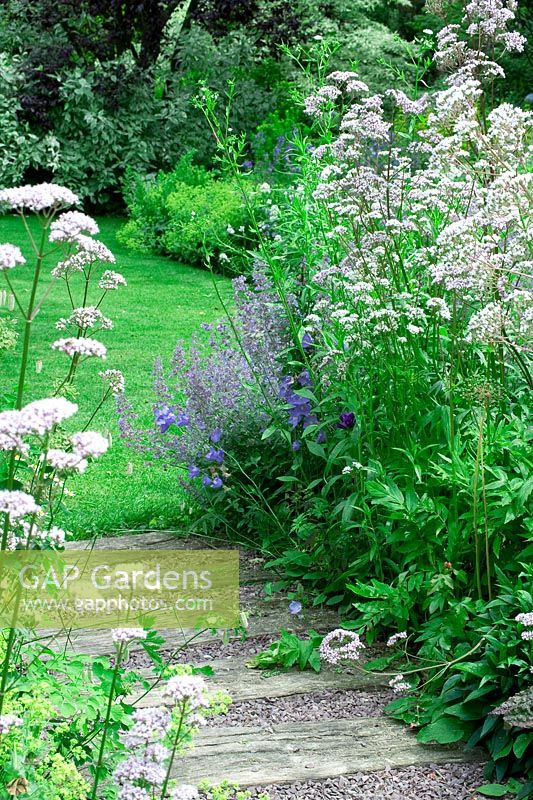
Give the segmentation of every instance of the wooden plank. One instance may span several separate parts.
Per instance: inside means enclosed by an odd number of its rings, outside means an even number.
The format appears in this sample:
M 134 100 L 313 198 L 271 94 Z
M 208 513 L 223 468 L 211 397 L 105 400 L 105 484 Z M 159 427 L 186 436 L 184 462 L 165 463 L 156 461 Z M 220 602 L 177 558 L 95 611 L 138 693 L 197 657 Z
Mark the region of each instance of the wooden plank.
M 254 638 L 260 636 L 278 636 L 281 628 L 303 635 L 310 629 L 326 632 L 338 625 L 338 617 L 335 612 L 329 610 L 315 609 L 307 611 L 301 618 L 291 616 L 285 606 L 281 609 L 259 601 L 259 605 L 250 607 L 248 619 L 247 638 Z M 74 631 L 68 636 L 63 633 L 54 635 L 53 647 L 65 648 L 71 652 L 84 653 L 92 655 L 111 654 L 114 650 L 110 630 L 99 630 L 84 629 Z M 210 631 L 200 632 L 194 629 L 173 629 L 160 629 L 167 646 L 175 648 L 183 646 L 194 637 L 194 644 L 214 642 L 223 638 L 226 632 L 220 631 L 213 635 Z M 241 638 L 241 632 L 231 631 L 227 634 L 231 640 Z M 41 635 L 45 641 L 52 635 L 42 630 Z M 130 650 L 142 649 L 135 642 L 130 646 Z
M 222 690 L 228 693 L 234 702 L 239 702 L 254 699 L 274 698 L 316 692 L 326 689 L 347 690 L 374 690 L 387 686 L 388 677 L 352 669 L 345 669 L 338 672 L 332 669 L 324 669 L 318 674 L 311 671 L 265 672 L 250 669 L 245 666 L 250 657 L 234 657 L 207 662 L 201 659 L 195 661 L 196 666 L 210 665 L 215 674 L 207 679 L 209 689 Z M 162 689 L 157 687 L 144 698 L 140 692 L 131 696 L 131 701 L 136 702 L 141 695 L 138 708 L 163 704 Z
M 403 726 L 382 718 L 359 718 L 354 720 L 286 723 L 269 728 L 230 728 L 204 729 L 195 737 L 193 750 L 174 764 L 174 776 L 186 783 L 196 784 L 204 778 L 215 784 L 227 779 L 244 787 L 273 784 L 283 784 L 345 776 L 359 772 L 369 772 L 409 766 L 450 763 L 479 760 L 479 754 L 446 747 L 424 746 Z
M 214 547 L 213 540 L 205 537 L 193 536 L 180 536 L 171 531 L 149 531 L 139 533 L 114 537 L 108 536 L 94 539 L 73 541 L 66 543 L 66 550 L 151 550 L 224 549 L 240 549 L 228 543 L 217 541 L 218 546 Z M 242 584 L 260 583 L 269 580 L 275 580 L 277 576 L 273 572 L 263 569 L 264 559 L 250 559 L 246 553 L 241 553 L 240 580 Z

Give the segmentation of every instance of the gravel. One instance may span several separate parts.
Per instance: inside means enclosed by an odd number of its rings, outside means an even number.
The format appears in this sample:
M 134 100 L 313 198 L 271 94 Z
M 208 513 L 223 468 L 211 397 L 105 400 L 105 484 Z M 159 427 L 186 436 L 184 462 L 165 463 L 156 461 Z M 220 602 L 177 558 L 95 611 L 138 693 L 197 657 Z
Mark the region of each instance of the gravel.
M 316 782 L 297 783 L 284 786 L 272 786 L 258 787 L 251 790 L 251 797 L 257 800 L 263 792 L 267 792 L 270 800 L 472 800 L 480 797 L 474 789 L 483 783 L 483 765 L 475 764 L 449 764 L 410 767 L 372 773 L 357 773 L 352 776 L 332 779 Z
M 374 692 L 324 689 L 317 693 L 308 693 L 272 698 L 265 698 L 233 703 L 226 714 L 210 718 L 209 725 L 215 727 L 253 726 L 264 727 L 279 723 L 345 719 L 351 719 L 355 717 L 372 717 L 381 716 L 385 705 L 393 699 L 394 695 L 392 691 Z
M 236 639 L 225 642 L 220 639 L 213 638 L 213 642 L 205 642 L 189 645 L 182 650 L 178 650 L 170 663 L 188 663 L 200 665 L 215 659 L 229 659 L 235 657 L 251 657 L 266 649 L 277 637 L 269 634 L 244 640 Z M 151 667 L 152 662 L 143 650 L 131 651 L 127 666 L 134 670 Z M 163 648 L 160 653 L 166 662 L 175 648 Z

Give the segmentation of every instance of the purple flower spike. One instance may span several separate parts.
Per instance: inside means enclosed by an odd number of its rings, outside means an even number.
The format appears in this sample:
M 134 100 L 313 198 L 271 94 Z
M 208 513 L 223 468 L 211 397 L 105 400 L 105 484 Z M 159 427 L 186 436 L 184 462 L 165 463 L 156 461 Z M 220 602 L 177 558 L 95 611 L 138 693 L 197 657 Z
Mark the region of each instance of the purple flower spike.
M 288 608 L 291 615 L 297 615 L 301 613 L 302 609 L 302 603 L 296 600 L 292 600 L 294 601 L 291 601 Z
M 210 487 L 212 484 L 212 480 L 209 476 L 205 475 L 204 475 L 202 479 L 202 482 L 203 486 L 208 487 Z
M 339 417 L 339 420 L 336 426 L 341 429 L 350 429 L 354 427 L 355 423 L 355 414 L 352 412 L 342 412 Z
M 217 427 L 213 431 L 210 436 L 210 439 L 213 444 L 219 443 L 222 437 L 222 432 L 221 428 Z
M 292 450 L 295 452 L 299 451 L 301 448 L 301 443 L 299 440 L 295 440 L 292 444 Z
M 224 450 L 221 449 L 211 448 L 205 456 L 206 460 L 218 463 L 218 464 L 222 464 L 224 459 Z
M 223 486 L 223 482 L 221 477 L 220 476 L 216 476 L 213 480 L 211 486 L 214 489 L 219 489 Z
M 177 420 L 175 415 L 168 406 L 164 406 L 154 411 L 154 416 L 156 424 L 161 432 L 161 433 L 165 433 L 172 424 L 176 423 Z
M 196 466 L 194 465 L 190 465 L 189 468 L 189 478 L 192 479 L 199 477 L 201 473 L 200 469 Z

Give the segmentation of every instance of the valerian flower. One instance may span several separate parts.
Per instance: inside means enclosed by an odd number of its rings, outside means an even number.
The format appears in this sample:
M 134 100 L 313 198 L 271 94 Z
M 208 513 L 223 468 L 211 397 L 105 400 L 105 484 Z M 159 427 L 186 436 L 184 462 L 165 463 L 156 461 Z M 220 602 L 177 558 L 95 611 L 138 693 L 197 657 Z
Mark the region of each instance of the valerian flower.
M 0 244 L 0 270 L 12 269 L 18 265 L 22 265 L 26 263 L 26 261 L 19 247 L 9 244 Z

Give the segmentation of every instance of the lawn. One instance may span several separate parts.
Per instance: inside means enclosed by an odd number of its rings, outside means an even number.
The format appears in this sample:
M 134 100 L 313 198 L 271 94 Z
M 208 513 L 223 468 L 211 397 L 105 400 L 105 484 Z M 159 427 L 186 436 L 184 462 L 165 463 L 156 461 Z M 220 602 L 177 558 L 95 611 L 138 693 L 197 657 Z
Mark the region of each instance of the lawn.
M 114 330 L 97 335 L 109 348 L 105 368 L 121 369 L 126 377 L 127 393 L 149 425 L 152 416 L 151 375 L 154 359 L 159 356 L 168 361 L 177 340 L 189 338 L 202 322 L 220 317 L 223 313 L 209 273 L 160 256 L 132 253 L 117 241 L 116 234 L 124 220 L 107 217 L 99 220 L 101 238 L 117 257 L 116 269 L 126 276 L 128 287 L 108 294 L 102 311 L 114 321 Z M 143 458 L 133 453 L 120 442 L 114 405 L 111 401 L 98 415 L 90 427 L 112 435 L 113 447 L 82 476 L 69 484 L 74 493 L 60 523 L 78 537 L 127 527 L 179 525 L 187 512 L 186 498 L 182 495 L 174 473 L 152 463 L 146 467 Z M 35 323 L 30 363 L 42 360 L 43 367 L 39 374 L 30 368 L 25 400 L 48 396 L 53 382 L 65 374 L 66 356 L 50 350 L 50 343 L 61 335 L 54 326 L 58 318 L 68 314 L 68 300 L 63 282 L 58 282 Z M 83 365 L 78 384 L 80 412 L 75 418 L 76 429 L 97 404 L 101 391 L 101 382 L 97 374 L 102 368 L 102 361 L 94 359 Z M 31 274 L 31 252 L 18 218 L 4 217 L 0 219 L 0 241 L 20 245 L 29 265 L 12 271 L 12 279 L 17 289 L 23 289 Z M 4 355 L 0 393 L 9 392 L 14 382 L 16 365 L 14 354 Z M 229 296 L 231 285 L 226 278 L 217 277 L 219 289 L 225 298 Z M 50 270 L 45 269 L 46 280 Z

